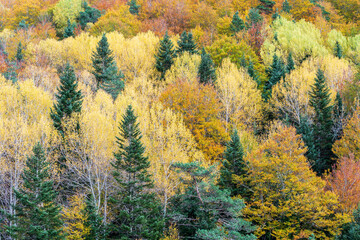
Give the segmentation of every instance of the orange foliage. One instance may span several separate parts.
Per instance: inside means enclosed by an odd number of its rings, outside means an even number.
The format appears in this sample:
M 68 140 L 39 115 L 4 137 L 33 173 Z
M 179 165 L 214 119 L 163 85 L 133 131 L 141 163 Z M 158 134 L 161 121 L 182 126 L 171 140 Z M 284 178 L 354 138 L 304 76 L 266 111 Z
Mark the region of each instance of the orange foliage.
M 225 131 L 224 125 L 225 124 L 218 119 L 223 107 L 218 99 L 217 94 L 213 86 L 199 84 L 197 80 L 190 82 L 182 80 L 178 80 L 164 91 L 160 97 L 160 100 L 165 106 L 183 114 L 185 124 L 191 131 L 194 136 L 200 150 L 202 150 L 208 159 L 212 161 L 219 159 L 223 152 L 226 141 L 228 137 Z
M 93 7 L 102 11 L 103 10 L 107 10 L 114 7 L 115 5 L 115 7 L 119 5 L 125 4 L 128 1 L 126 0 L 92 0 L 94 1 L 90 1 L 92 7 Z

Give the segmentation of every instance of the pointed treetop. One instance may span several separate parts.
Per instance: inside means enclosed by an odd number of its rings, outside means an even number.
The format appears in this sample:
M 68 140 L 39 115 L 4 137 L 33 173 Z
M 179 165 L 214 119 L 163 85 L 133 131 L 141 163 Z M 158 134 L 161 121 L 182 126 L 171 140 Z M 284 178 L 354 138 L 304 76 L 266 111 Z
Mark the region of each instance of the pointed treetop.
M 210 56 L 206 51 L 204 47 L 202 49 L 200 66 L 199 67 L 198 74 L 200 83 L 207 84 L 215 84 L 217 77 L 216 78 L 216 73 L 215 66 Z
M 244 29 L 245 28 L 245 24 L 243 20 L 239 17 L 239 12 L 237 11 L 233 16 L 232 21 L 230 26 L 230 30 L 235 34 Z

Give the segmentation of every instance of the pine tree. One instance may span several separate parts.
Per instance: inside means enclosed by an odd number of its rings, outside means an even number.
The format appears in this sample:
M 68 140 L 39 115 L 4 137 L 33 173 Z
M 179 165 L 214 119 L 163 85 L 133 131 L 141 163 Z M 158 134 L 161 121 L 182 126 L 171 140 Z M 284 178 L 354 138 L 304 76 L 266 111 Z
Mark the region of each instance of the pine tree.
M 14 217 L 16 224 L 8 230 L 15 239 L 48 240 L 66 239 L 62 233 L 62 222 L 60 216 L 61 207 L 55 203 L 57 194 L 53 187 L 53 181 L 50 181 L 49 164 L 46 160 L 44 152 L 40 144 L 38 142 L 33 149 L 33 156 L 29 157 L 26 162 L 26 167 L 22 175 L 23 185 L 19 190 L 15 190 L 15 194 L 18 201 L 14 207 L 16 213 Z
M 230 26 L 230 30 L 235 34 L 244 29 L 245 28 L 245 24 L 243 20 L 239 17 L 239 12 L 237 11 L 233 16 L 232 21 Z
M 244 151 L 238 135 L 237 130 L 235 130 L 232 135 L 230 140 L 224 153 L 223 165 L 220 170 L 220 178 L 218 184 L 221 189 L 226 189 L 230 191 L 230 196 L 232 197 L 240 195 L 244 198 L 249 196 L 249 194 L 243 186 L 239 188 L 233 181 L 233 174 L 238 176 L 243 177 L 247 175 L 246 166 L 244 159 Z
M 246 28 L 248 29 L 261 23 L 262 23 L 263 19 L 263 18 L 259 12 L 259 10 L 255 8 L 251 8 L 249 11 L 248 16 L 246 18 Z
M 332 145 L 334 141 L 332 132 L 333 122 L 332 116 L 333 106 L 330 105 L 331 100 L 330 97 L 330 91 L 326 84 L 325 76 L 324 76 L 323 72 L 319 69 L 310 93 L 310 106 L 313 107 L 315 114 L 313 121 L 314 146 L 317 150 L 318 153 L 315 159 L 311 159 L 314 161 L 313 169 L 318 175 L 322 175 L 326 170 L 330 170 L 335 162 L 334 161 L 335 157 L 336 157 L 332 151 Z
M 197 45 L 194 40 L 191 32 L 187 33 L 185 30 L 181 35 L 179 40 L 178 43 L 178 47 L 176 51 L 176 52 L 178 56 L 182 54 L 183 52 L 187 52 L 191 54 L 196 54 L 198 53 L 197 49 Z
M 74 37 L 75 35 L 74 33 L 75 25 L 71 23 L 69 19 L 68 20 L 67 25 L 64 31 L 64 36 L 63 34 L 64 39 L 70 37 Z
M 88 22 L 89 23 L 96 23 L 97 21 L 101 16 L 101 11 L 95 8 L 89 6 L 87 2 L 85 1 L 84 0 L 83 5 L 84 11 L 83 11 L 79 13 L 79 17 L 76 19 L 78 20 L 81 27 L 84 30 Z
M 94 200 L 92 196 L 91 194 L 86 200 L 86 205 L 84 209 L 84 213 L 83 213 L 85 217 L 84 226 L 90 230 L 86 233 L 84 237 L 84 240 L 105 240 L 107 236 L 107 229 L 105 225 L 104 227 L 103 219 L 99 214 L 97 207 L 94 204 Z
M 285 77 L 285 68 L 283 60 L 279 58 L 276 54 L 274 54 L 273 59 L 272 65 L 267 69 L 266 68 L 266 72 L 268 75 L 269 79 L 265 86 L 264 91 L 264 97 L 266 101 L 271 98 L 272 87 L 277 83 L 283 78 Z
M 294 71 L 295 67 L 295 63 L 293 59 L 292 54 L 293 53 L 289 52 L 287 60 L 286 71 L 286 73 L 290 74 L 293 69 Z
M 92 72 L 96 78 L 97 84 L 97 89 L 101 88 L 111 95 L 115 100 L 118 95 L 124 88 L 124 81 L 122 80 L 124 76 L 120 70 L 119 72 L 114 59 L 112 55 L 112 51 L 110 50 L 106 35 L 104 33 L 97 46 L 96 51 L 93 52 L 92 56 L 92 60 L 94 71 Z
M 128 106 L 119 127 L 120 135 L 117 139 L 117 143 L 119 148 L 118 152 L 114 155 L 116 160 L 112 165 L 114 169 L 113 174 L 118 190 L 112 199 L 114 218 L 111 228 L 111 237 L 123 239 L 159 239 L 162 233 L 163 221 L 161 214 L 161 208 L 160 203 L 152 190 L 154 186 L 151 176 L 148 172 L 150 165 L 148 158 L 144 156 L 145 149 L 141 141 L 142 137 L 137 119 L 131 106 Z
M 245 205 L 242 199 L 235 198 L 231 198 L 229 190 L 221 190 L 214 183 L 215 179 L 214 166 L 207 168 L 202 167 L 198 162 L 193 162 L 189 163 L 176 163 L 172 166 L 177 172 L 185 175 L 185 177 L 180 179 L 185 191 L 179 192 L 170 199 L 170 216 L 171 222 L 177 226 L 181 240 L 182 239 L 247 239 L 249 240 L 257 238 L 251 233 L 256 229 L 250 223 L 242 219 L 241 212 Z
M 161 80 L 165 79 L 165 74 L 167 70 L 169 70 L 174 62 L 174 58 L 176 57 L 176 51 L 174 50 L 174 46 L 168 34 L 168 32 L 166 32 L 164 37 L 160 42 L 160 46 L 158 50 L 158 52 L 156 56 L 156 64 L 155 66 L 157 70 L 161 73 Z
M 336 40 L 335 50 L 334 48 L 335 56 L 338 57 L 340 60 L 343 56 L 343 53 L 342 48 L 339 42 L 337 41 Z
M 198 72 L 198 75 L 200 83 L 207 84 L 215 84 L 216 80 L 216 72 L 213 61 L 212 60 L 210 55 L 206 53 L 205 48 L 203 48 L 202 51 L 201 56 L 201 60 Z
M 262 13 L 269 14 L 273 12 L 273 7 L 275 4 L 275 2 L 270 0 L 260 0 L 260 5 L 256 8 L 259 9 Z
M 67 63 L 63 70 L 59 70 L 60 84 L 58 88 L 58 92 L 55 96 L 56 100 L 50 114 L 55 129 L 59 132 L 61 136 L 64 136 L 64 130 L 63 121 L 65 118 L 69 118 L 75 113 L 80 113 L 82 105 L 82 95 L 80 90 L 77 90 L 78 84 L 74 69 L 71 65 Z
M 287 13 L 290 13 L 291 9 L 292 9 L 288 1 L 286 0 L 285 0 L 282 5 L 282 10 Z
M 128 3 L 130 7 L 129 9 L 130 13 L 134 15 L 138 15 L 139 13 L 139 11 L 140 5 L 138 5 L 136 0 L 130 0 L 130 2 Z
M 349 223 L 344 224 L 342 227 L 342 231 L 340 235 L 335 239 L 340 240 L 360 240 L 360 204 L 358 208 L 353 213 L 353 218 L 351 222 Z
M 23 48 L 21 42 L 21 40 L 18 44 L 17 51 L 15 57 L 16 61 L 21 62 L 23 59 Z

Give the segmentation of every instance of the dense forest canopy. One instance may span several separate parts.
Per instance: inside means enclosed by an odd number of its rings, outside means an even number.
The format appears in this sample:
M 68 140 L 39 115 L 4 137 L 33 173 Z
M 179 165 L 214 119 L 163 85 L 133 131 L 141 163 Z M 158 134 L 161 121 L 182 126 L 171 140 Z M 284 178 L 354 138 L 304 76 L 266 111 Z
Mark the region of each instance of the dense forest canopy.
M 0 239 L 11 240 L 67 239 L 72 240 L 136 239 L 163 240 L 192 239 L 208 240 L 339 239 L 360 240 L 360 0 L 56 0 L 0 0 Z

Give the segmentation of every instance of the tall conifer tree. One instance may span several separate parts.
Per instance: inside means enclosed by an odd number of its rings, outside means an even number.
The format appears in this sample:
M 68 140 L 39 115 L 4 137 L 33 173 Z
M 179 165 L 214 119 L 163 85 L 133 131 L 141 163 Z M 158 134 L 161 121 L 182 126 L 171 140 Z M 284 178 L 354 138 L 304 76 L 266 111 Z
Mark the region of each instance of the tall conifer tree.
M 164 37 L 160 42 L 160 46 L 158 50 L 158 52 L 156 56 L 156 63 L 155 68 L 156 66 L 157 71 L 161 73 L 161 80 L 165 79 L 165 74 L 167 70 L 169 70 L 174 62 L 174 58 L 176 57 L 176 51 L 174 50 L 174 46 L 168 34 L 168 32 L 166 32 Z
M 267 100 L 271 98 L 272 87 L 283 78 L 285 77 L 285 68 L 283 60 L 279 58 L 276 54 L 274 54 L 273 59 L 272 65 L 267 69 L 266 68 L 266 72 L 268 75 L 269 79 L 267 83 L 265 85 L 264 92 L 264 96 L 265 100 Z
M 134 15 L 138 15 L 139 13 L 140 5 L 138 5 L 136 0 L 130 0 L 130 2 L 128 3 L 130 7 L 129 9 L 130 13 Z
M 292 54 L 290 51 L 288 55 L 287 62 L 286 69 L 285 69 L 288 74 L 293 70 L 295 69 L 295 63 L 293 59 Z
M 84 240 L 105 240 L 107 236 L 108 232 L 107 231 L 107 226 L 104 225 L 103 218 L 99 215 L 99 211 L 95 205 L 94 202 L 92 195 L 91 195 L 86 199 L 84 211 L 85 220 L 84 222 L 84 226 L 90 230 L 85 234 Z
M 17 51 L 15 57 L 15 59 L 19 62 L 21 62 L 23 59 L 24 58 L 23 53 L 23 47 L 21 41 L 18 43 Z
M 65 27 L 64 32 L 64 33 L 63 37 L 66 38 L 73 37 L 76 35 L 74 34 L 75 24 L 72 24 L 68 18 L 66 29 Z
M 230 26 L 230 30 L 235 34 L 244 29 L 245 28 L 245 24 L 243 20 L 239 17 L 239 12 L 237 11 L 233 16 L 232 21 Z
M 343 56 L 343 53 L 342 48 L 339 42 L 337 41 L 336 40 L 335 49 L 334 47 L 335 56 L 339 58 L 340 60 Z
M 287 13 L 290 13 L 291 9 L 292 9 L 288 1 L 286 0 L 285 0 L 282 5 L 282 10 Z
M 187 33 L 185 30 L 181 35 L 179 40 L 178 42 L 178 46 L 176 51 L 177 55 L 181 55 L 183 52 L 187 52 L 191 54 L 195 54 L 198 53 L 197 49 L 197 45 L 194 40 L 191 32 Z
M 101 11 L 97 9 L 90 6 L 89 5 L 85 0 L 83 3 L 83 5 L 84 11 L 80 12 L 78 17 L 77 20 L 78 20 L 81 27 L 84 30 L 88 22 L 89 23 L 96 23 L 97 21 L 101 16 Z
M 15 206 L 15 211 L 16 213 L 14 217 L 16 224 L 8 230 L 15 239 L 48 240 L 56 240 L 65 239 L 62 230 L 63 221 L 61 221 L 60 214 L 61 207 L 56 204 L 57 193 L 54 189 L 49 170 L 49 164 L 46 160 L 44 152 L 40 144 L 38 142 L 33 149 L 33 155 L 26 160 L 26 167 L 22 175 L 23 185 L 19 190 L 15 190 L 15 195 L 18 200 Z
M 111 228 L 111 237 L 123 239 L 160 239 L 163 228 L 163 222 L 160 203 L 152 190 L 154 186 L 151 176 L 148 172 L 150 165 L 148 158 L 144 156 L 145 149 L 141 141 L 142 137 L 137 119 L 131 106 L 128 106 L 119 127 L 120 135 L 117 139 L 119 149 L 115 156 L 115 161 L 112 165 L 114 169 L 113 175 L 118 189 L 112 199 L 114 218 Z
M 207 84 L 215 84 L 216 80 L 216 74 L 215 67 L 210 55 L 207 53 L 206 52 L 204 47 L 202 50 L 201 56 L 201 60 L 198 72 L 199 79 L 200 83 Z

